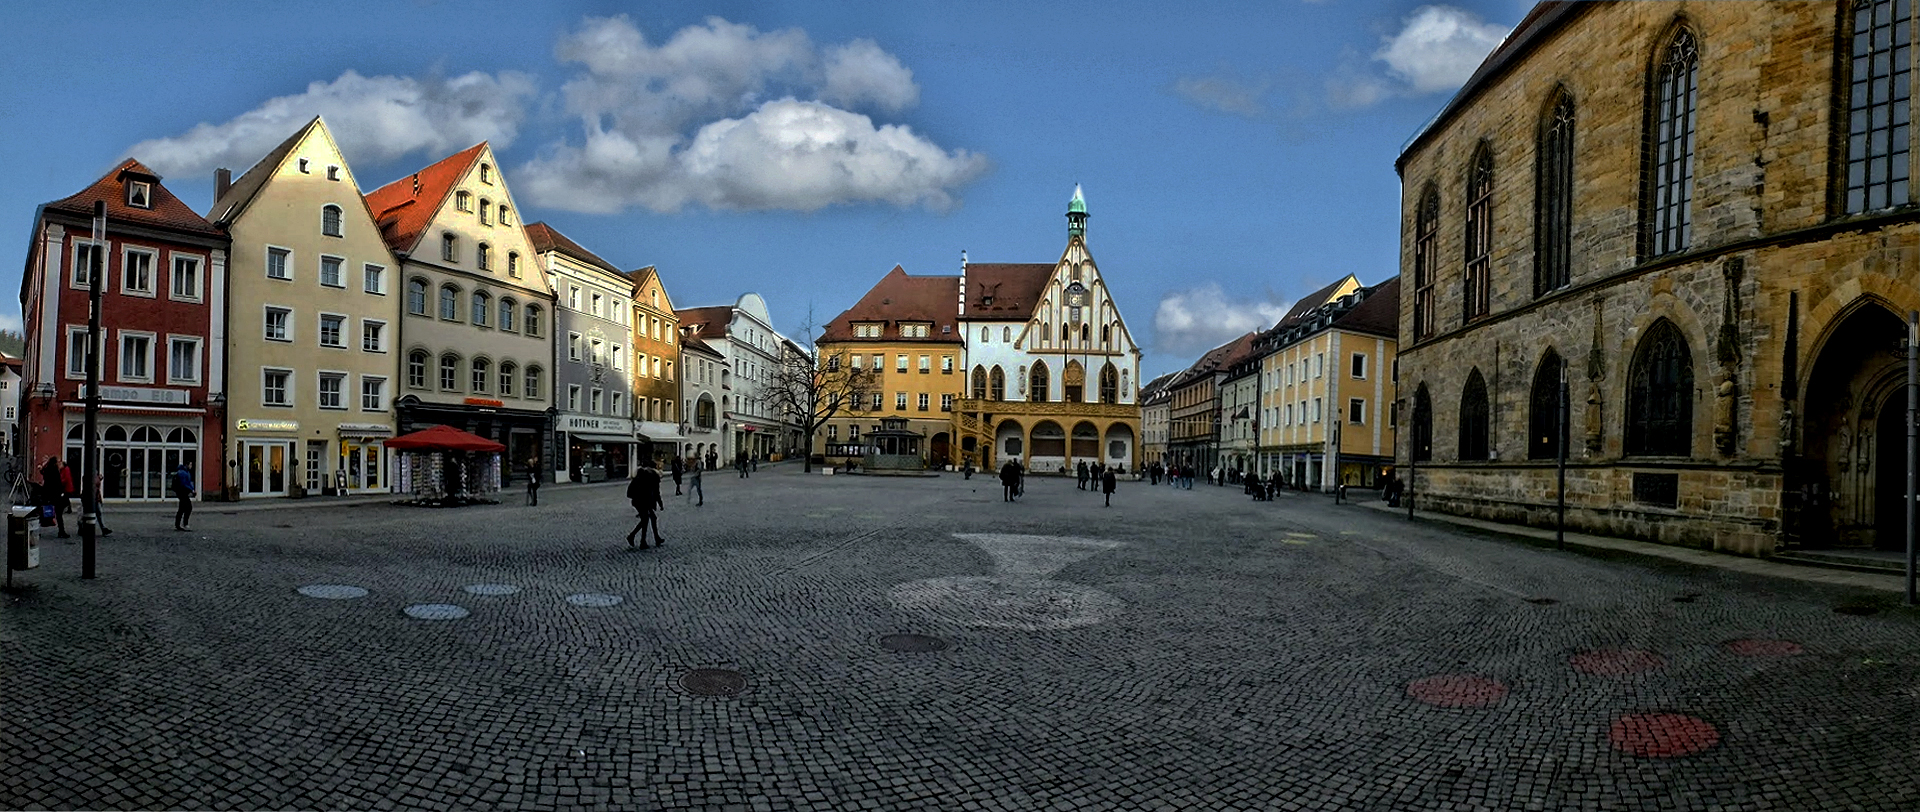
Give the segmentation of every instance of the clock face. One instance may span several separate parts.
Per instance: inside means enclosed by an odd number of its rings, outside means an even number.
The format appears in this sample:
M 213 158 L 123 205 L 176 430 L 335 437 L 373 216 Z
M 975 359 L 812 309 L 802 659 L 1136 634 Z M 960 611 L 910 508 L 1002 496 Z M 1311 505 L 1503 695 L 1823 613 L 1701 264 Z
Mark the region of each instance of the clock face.
M 1086 295 L 1086 288 L 1078 282 L 1075 282 L 1066 289 L 1065 296 L 1066 304 L 1071 307 L 1080 307 L 1084 306 Z

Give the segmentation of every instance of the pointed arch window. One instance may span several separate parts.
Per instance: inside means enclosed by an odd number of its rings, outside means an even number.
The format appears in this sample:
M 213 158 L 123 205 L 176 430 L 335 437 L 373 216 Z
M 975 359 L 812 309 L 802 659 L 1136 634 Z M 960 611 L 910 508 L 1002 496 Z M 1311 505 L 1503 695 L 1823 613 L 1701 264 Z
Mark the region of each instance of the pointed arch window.
M 1427 389 L 1423 383 L 1416 391 L 1412 408 L 1412 427 L 1409 451 L 1411 460 L 1417 462 L 1429 461 L 1432 457 L 1432 403 Z
M 1119 373 L 1110 362 L 1102 366 L 1099 384 L 1099 402 L 1103 404 L 1113 404 L 1118 403 L 1120 379 Z
M 1458 459 L 1462 461 L 1486 460 L 1490 458 L 1489 435 L 1490 412 L 1486 384 L 1477 368 L 1471 371 L 1463 391 L 1459 415 Z
M 976 366 L 971 375 L 971 398 L 978 400 L 986 400 L 988 391 L 987 375 L 984 367 Z
M 1684 337 L 1673 323 L 1663 319 L 1649 329 L 1633 359 L 1628 382 L 1628 417 L 1626 429 L 1626 453 L 1634 455 L 1686 456 L 1691 453 L 1693 380 L 1690 351 Z
M 1048 370 L 1044 361 L 1036 361 L 1029 374 L 1028 398 L 1029 402 L 1048 402 L 1050 393 L 1050 380 Z
M 1699 60 L 1696 39 L 1688 29 L 1677 30 L 1654 71 L 1646 123 L 1642 203 L 1641 258 L 1657 257 L 1687 249 L 1690 243 Z
M 995 401 L 1006 401 L 1006 377 L 1002 368 L 997 365 L 992 368 L 990 375 L 990 386 L 989 399 Z
M 1471 320 L 1487 315 L 1490 308 L 1490 262 L 1492 235 L 1493 158 L 1489 144 L 1483 141 L 1475 151 L 1468 170 L 1466 188 L 1466 217 L 1464 223 L 1465 268 L 1463 296 L 1464 304 L 1463 319 Z
M 1536 169 L 1535 251 L 1534 295 L 1538 297 L 1570 284 L 1575 111 L 1572 97 L 1563 88 L 1558 91 L 1547 116 L 1541 123 Z
M 1430 183 L 1423 192 L 1416 208 L 1414 275 L 1413 327 L 1416 338 L 1425 338 L 1434 334 L 1436 328 L 1435 307 L 1435 286 L 1437 274 L 1437 237 L 1439 213 L 1439 196 L 1436 188 Z
M 1528 459 L 1558 459 L 1561 443 L 1565 441 L 1559 416 L 1560 396 L 1565 364 L 1555 351 L 1549 350 L 1538 366 L 1533 380 L 1529 401 Z
M 1845 93 L 1847 116 L 1843 210 L 1849 215 L 1909 204 L 1909 157 L 1911 136 L 1912 0 L 1855 0 L 1851 4 L 1851 40 L 1847 52 Z

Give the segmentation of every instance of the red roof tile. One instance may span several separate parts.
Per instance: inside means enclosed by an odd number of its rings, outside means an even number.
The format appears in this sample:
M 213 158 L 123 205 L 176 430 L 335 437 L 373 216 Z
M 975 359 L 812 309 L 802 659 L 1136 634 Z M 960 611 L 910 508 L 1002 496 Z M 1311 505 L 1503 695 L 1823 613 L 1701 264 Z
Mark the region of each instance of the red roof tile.
M 1028 320 L 1039 303 L 1040 297 L 1057 266 L 1051 263 L 970 263 L 965 268 L 966 318 L 970 320 Z
M 679 318 L 679 323 L 683 328 L 697 325 L 701 328 L 695 335 L 700 338 L 710 339 L 727 337 L 727 333 L 733 313 L 733 306 L 721 305 L 676 310 L 676 314 Z
M 136 160 L 129 158 L 77 194 L 46 204 L 43 209 L 92 218 L 95 201 L 104 201 L 110 229 L 114 222 L 131 223 L 225 238 L 225 233 L 194 211 L 163 186 L 158 175 Z M 128 178 L 147 181 L 151 184 L 151 207 L 139 208 L 128 204 L 125 183 Z
M 537 252 L 558 251 L 611 273 L 625 275 L 621 269 L 581 246 L 552 227 L 541 221 L 524 227 L 525 233 Z
M 932 323 L 928 338 L 908 340 L 959 343 L 960 337 L 955 327 L 960 277 L 954 275 L 910 276 L 897 264 L 853 306 L 828 323 L 819 341 L 900 341 L 900 322 Z M 854 338 L 853 322 L 884 322 L 883 336 L 875 338 Z
M 412 253 L 426 227 L 443 204 L 456 182 L 466 174 L 487 143 L 483 142 L 366 194 L 365 200 L 390 248 L 396 252 Z

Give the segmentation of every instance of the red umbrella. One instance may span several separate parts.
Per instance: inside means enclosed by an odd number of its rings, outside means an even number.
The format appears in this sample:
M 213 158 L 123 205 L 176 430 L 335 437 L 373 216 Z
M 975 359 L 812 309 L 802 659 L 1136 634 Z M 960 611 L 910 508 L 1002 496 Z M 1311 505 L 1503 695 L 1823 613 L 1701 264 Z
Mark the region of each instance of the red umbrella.
M 445 425 L 430 428 L 385 440 L 386 448 L 398 450 L 500 452 L 506 450 L 504 445 L 477 435 Z

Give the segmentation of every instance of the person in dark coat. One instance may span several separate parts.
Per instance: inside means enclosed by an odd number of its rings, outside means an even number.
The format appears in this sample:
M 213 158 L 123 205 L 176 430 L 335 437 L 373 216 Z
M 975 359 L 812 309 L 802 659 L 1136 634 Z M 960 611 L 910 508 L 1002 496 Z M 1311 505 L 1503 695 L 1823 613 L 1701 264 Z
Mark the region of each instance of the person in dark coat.
M 1008 460 L 1000 470 L 1000 477 L 1003 487 L 1004 501 L 1013 502 L 1018 492 L 1021 473 L 1021 466 L 1013 460 Z
M 682 484 L 685 465 L 681 457 L 676 454 L 671 461 L 671 476 L 676 488 L 675 493 L 676 496 L 682 495 Z
M 634 507 L 639 520 L 627 536 L 630 548 L 635 546 L 635 535 L 639 536 L 638 548 L 645 549 L 649 547 L 646 541 L 647 530 L 651 526 L 654 538 L 654 546 L 662 546 L 664 542 L 659 533 L 659 525 L 656 511 L 664 507 L 661 491 L 661 477 L 652 459 L 646 459 L 633 476 L 627 489 L 627 496 Z
M 532 458 L 528 460 L 527 506 L 537 506 L 538 495 L 541 473 L 538 458 Z
M 1084 460 L 1077 462 L 1076 469 L 1077 489 L 1086 490 L 1088 486 L 1090 473 L 1088 464 Z
M 1111 496 L 1115 492 L 1117 485 L 1117 477 L 1113 469 L 1109 468 L 1103 471 L 1101 478 L 1101 490 L 1105 497 L 1105 506 L 1111 507 Z
M 713 470 L 717 468 L 717 459 L 718 461 L 717 449 L 711 448 L 706 452 L 706 469 Z
M 695 506 L 704 506 L 704 492 L 702 478 L 703 474 L 699 458 L 695 456 L 690 465 L 691 473 L 689 488 L 687 493 L 688 497 L 699 496 Z
M 172 475 L 171 489 L 178 500 L 175 521 L 175 529 L 179 531 L 190 531 L 190 518 L 192 510 L 192 499 L 196 496 L 191 461 L 182 461 Z
M 50 455 L 41 469 L 42 485 L 42 504 L 51 507 L 58 527 L 58 537 L 64 538 L 70 537 L 64 522 L 64 515 L 70 510 L 71 476 L 59 457 Z

